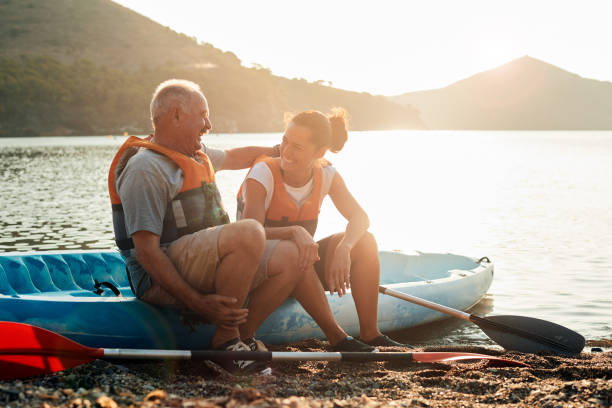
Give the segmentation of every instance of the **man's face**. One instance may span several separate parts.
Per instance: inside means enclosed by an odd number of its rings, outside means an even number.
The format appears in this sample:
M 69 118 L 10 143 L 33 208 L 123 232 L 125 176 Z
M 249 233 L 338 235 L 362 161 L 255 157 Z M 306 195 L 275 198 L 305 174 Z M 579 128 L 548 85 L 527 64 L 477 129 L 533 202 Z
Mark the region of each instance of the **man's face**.
M 177 110 L 178 118 L 176 122 L 177 126 L 176 131 L 176 150 L 186 155 L 191 156 L 201 149 L 201 139 L 202 135 L 208 132 L 212 127 L 209 117 L 209 110 L 207 100 L 202 96 L 198 94 L 194 94 L 191 103 L 190 112 L 186 113 L 179 108 Z

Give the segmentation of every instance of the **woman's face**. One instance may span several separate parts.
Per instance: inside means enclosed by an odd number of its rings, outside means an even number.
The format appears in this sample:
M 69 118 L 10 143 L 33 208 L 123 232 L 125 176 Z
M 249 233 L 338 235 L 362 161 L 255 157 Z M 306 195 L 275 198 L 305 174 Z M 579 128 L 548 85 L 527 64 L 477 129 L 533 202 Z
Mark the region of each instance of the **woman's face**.
M 285 133 L 280 148 L 281 168 L 285 171 L 305 171 L 310 169 L 314 165 L 315 161 L 322 157 L 325 151 L 324 147 L 317 149 L 311 141 L 311 131 L 306 127 L 293 124 L 290 124 Z

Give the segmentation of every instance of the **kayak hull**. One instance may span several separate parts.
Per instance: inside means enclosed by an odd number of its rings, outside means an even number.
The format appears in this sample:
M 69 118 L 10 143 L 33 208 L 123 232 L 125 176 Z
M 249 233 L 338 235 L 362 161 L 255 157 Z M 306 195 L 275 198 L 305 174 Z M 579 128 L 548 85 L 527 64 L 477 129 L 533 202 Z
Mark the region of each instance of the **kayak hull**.
M 12 253 L 0 254 L 0 320 L 27 323 L 53 331 L 90 347 L 121 348 L 197 349 L 207 348 L 214 333 L 214 326 L 205 322 L 191 312 L 153 306 L 135 298 L 128 284 L 123 260 L 117 251 L 62 251 L 56 252 Z M 484 297 L 493 280 L 493 264 L 489 262 L 478 262 L 472 258 L 449 254 L 406 253 L 381 251 L 381 285 L 460 310 L 469 309 Z M 255 335 L 266 344 L 283 344 L 310 338 L 324 338 L 323 333 L 295 299 L 290 298 L 265 320 Z M 386 332 L 409 328 L 443 318 L 444 314 L 379 293 L 378 319 L 380 331 Z M 336 319 L 346 332 L 357 337 L 359 333 L 358 319 L 350 291 L 345 297 L 326 296 Z M 95 281 L 113 283 L 123 295 L 119 297 L 103 286 L 97 295 Z

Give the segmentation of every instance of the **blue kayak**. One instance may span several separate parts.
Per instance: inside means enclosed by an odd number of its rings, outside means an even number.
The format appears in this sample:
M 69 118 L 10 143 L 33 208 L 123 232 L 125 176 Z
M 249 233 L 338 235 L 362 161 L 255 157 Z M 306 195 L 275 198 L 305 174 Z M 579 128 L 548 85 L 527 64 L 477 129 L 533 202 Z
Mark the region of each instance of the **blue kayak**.
M 201 320 L 197 315 L 188 311 L 152 306 L 135 298 L 127 280 L 124 261 L 118 252 L 106 250 L 102 251 L 73 251 L 0 253 L 0 320 L 25 323 L 49 329 L 90 347 L 125 348 L 203 349 L 208 347 L 215 327 Z M 479 302 L 486 293 L 493 279 L 493 264 L 486 259 L 479 261 L 469 257 L 450 254 L 407 253 L 380 251 L 381 284 L 389 288 L 464 311 Z M 265 320 L 256 335 L 266 344 L 283 344 L 310 338 L 324 338 L 323 333 L 295 299 L 290 298 Z M 443 318 L 441 313 L 395 298 L 380 294 L 378 320 L 381 331 L 386 332 L 408 328 Z M 359 335 L 358 321 L 351 293 L 341 298 L 328 295 L 328 301 L 339 324 L 351 335 Z

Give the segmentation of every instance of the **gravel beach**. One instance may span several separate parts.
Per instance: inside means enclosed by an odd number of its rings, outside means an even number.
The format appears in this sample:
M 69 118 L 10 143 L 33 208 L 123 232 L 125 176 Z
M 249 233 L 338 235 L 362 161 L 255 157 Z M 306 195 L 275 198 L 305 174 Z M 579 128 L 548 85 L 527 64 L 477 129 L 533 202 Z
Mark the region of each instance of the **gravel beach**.
M 386 362 L 376 363 L 303 362 L 273 363 L 273 376 L 233 376 L 210 362 L 96 361 L 55 374 L 34 378 L 0 382 L 0 405 L 10 407 L 164 407 L 338 407 L 479 407 L 483 406 L 608 407 L 612 404 L 612 351 L 588 352 L 572 358 L 548 355 L 531 355 L 501 351 L 491 348 L 453 346 L 445 347 L 418 348 L 411 351 L 465 351 L 498 355 L 526 363 L 529 367 L 494 367 L 482 361 L 464 363 L 402 364 Z M 274 347 L 272 351 L 326 351 L 326 342 L 310 340 L 286 346 Z M 380 351 L 406 351 L 398 348 L 385 348 Z M 590 342 L 585 351 L 599 344 Z

